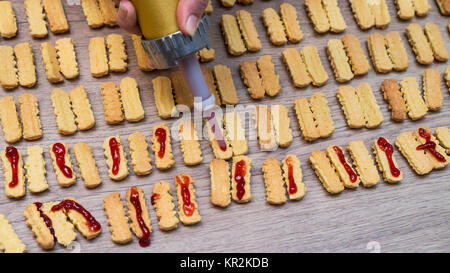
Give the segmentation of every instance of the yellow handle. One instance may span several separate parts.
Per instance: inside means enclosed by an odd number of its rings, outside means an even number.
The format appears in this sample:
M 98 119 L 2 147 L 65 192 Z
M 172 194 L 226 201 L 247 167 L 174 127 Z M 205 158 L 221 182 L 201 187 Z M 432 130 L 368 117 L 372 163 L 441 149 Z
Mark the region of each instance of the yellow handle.
M 137 12 L 138 20 L 143 36 L 149 40 L 160 38 L 179 31 L 176 14 L 179 0 L 132 0 Z

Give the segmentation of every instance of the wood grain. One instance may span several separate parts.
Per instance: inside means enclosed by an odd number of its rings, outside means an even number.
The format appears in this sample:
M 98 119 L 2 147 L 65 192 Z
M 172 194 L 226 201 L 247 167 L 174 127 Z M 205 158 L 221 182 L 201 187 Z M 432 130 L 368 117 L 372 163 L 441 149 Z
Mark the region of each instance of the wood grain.
M 64 6 L 70 25 L 70 33 L 59 35 L 50 34 L 46 39 L 33 39 L 29 32 L 22 1 L 12 1 L 17 17 L 19 32 L 16 38 L 9 40 L 0 39 L 0 44 L 13 45 L 25 41 L 32 42 L 38 73 L 38 84 L 32 89 L 20 88 L 8 92 L 0 89 L 0 96 L 11 95 L 16 98 L 27 91 L 39 97 L 44 138 L 35 142 L 22 141 L 16 145 L 24 154 L 28 145 L 41 145 L 44 149 L 50 189 L 43 194 L 30 194 L 18 201 L 9 200 L 0 189 L 0 213 L 5 214 L 31 253 L 42 251 L 33 237 L 22 215 L 27 203 L 53 201 L 72 196 L 92 212 L 104 228 L 99 237 L 89 243 L 79 234 L 80 252 L 340 252 L 366 252 L 367 243 L 374 240 L 380 243 L 381 251 L 398 252 L 450 252 L 450 206 L 449 167 L 422 177 L 416 175 L 396 150 L 399 165 L 404 174 L 404 180 L 396 186 L 382 182 L 370 189 L 346 190 L 337 196 L 330 196 L 323 188 L 310 167 L 308 156 L 313 149 L 323 149 L 332 144 L 346 146 L 350 140 L 363 140 L 368 148 L 373 139 L 383 135 L 392 142 L 400 132 L 426 126 L 434 129 L 439 126 L 450 126 L 450 95 L 443 83 L 444 103 L 441 111 L 429 113 L 424 119 L 414 122 L 409 119 L 401 123 L 392 123 L 390 113 L 379 89 L 381 82 L 387 78 L 416 77 L 420 83 L 425 66 L 418 65 L 403 31 L 410 22 L 417 22 L 423 26 L 427 22 L 437 22 L 448 45 L 447 18 L 440 15 L 435 1 L 429 0 L 432 9 L 428 16 L 400 22 L 393 1 L 387 1 L 392 21 L 386 30 L 371 29 L 363 32 L 358 28 L 347 1 L 338 1 L 348 26 L 346 33 L 356 34 L 367 52 L 365 42 L 368 35 L 376 31 L 383 34 L 395 30 L 400 32 L 407 49 L 410 65 L 407 71 L 400 73 L 376 74 L 373 69 L 365 76 L 356 78 L 349 83 L 353 86 L 369 81 L 386 121 L 377 129 L 352 130 L 348 127 L 336 97 L 337 84 L 326 56 L 326 41 L 332 38 L 341 38 L 343 34 L 317 34 L 308 18 L 302 1 L 287 0 L 297 8 L 304 37 L 300 44 L 277 47 L 270 45 L 260 14 L 264 8 L 273 7 L 278 11 L 281 1 L 256 1 L 250 6 L 237 5 L 231 9 L 220 8 L 218 1 L 214 1 L 213 26 L 212 36 L 216 53 L 216 62 L 205 65 L 211 67 L 215 64 L 226 64 L 231 68 L 241 104 L 255 103 L 248 94 L 239 76 L 239 63 L 244 60 L 256 60 L 260 55 L 271 54 L 283 89 L 275 98 L 265 98 L 260 102 L 269 104 L 282 103 L 290 109 L 294 139 L 291 147 L 270 153 L 260 151 L 256 141 L 249 142 L 249 155 L 253 160 L 251 184 L 253 199 L 250 203 L 241 205 L 233 203 L 226 209 L 215 208 L 210 202 L 209 171 L 208 165 L 213 156 L 207 140 L 201 143 L 205 161 L 200 166 L 188 167 L 183 164 L 179 142 L 173 143 L 176 165 L 170 171 L 162 172 L 154 168 L 153 173 L 146 177 L 138 177 L 132 173 L 129 178 L 121 182 L 114 182 L 109 179 L 101 145 L 106 136 L 120 134 L 128 152 L 127 135 L 139 130 L 149 137 L 153 125 L 161 121 L 154 106 L 151 79 L 159 75 L 168 75 L 170 71 L 143 72 L 138 69 L 130 36 L 118 28 L 104 27 L 96 31 L 88 27 L 80 6 Z M 121 246 L 112 243 L 101 200 L 110 192 L 120 192 L 123 198 L 127 188 L 136 185 L 143 188 L 148 203 L 153 183 L 163 180 L 169 181 L 174 191 L 173 177 L 180 172 L 190 173 L 196 181 L 197 199 L 203 220 L 199 225 L 188 227 L 181 225 L 175 231 L 163 232 L 158 229 L 154 210 L 150 207 L 150 214 L 153 225 L 152 244 L 148 249 L 139 247 L 136 237 L 129 245 Z M 100 187 L 90 190 L 85 188 L 79 176 L 76 185 L 64 190 L 56 182 L 47 146 L 57 141 L 64 141 L 71 146 L 79 142 L 86 142 L 92 145 L 103 182 Z M 301 202 L 287 202 L 283 207 L 266 204 L 264 184 L 261 172 L 261 164 L 269 155 L 281 160 L 286 153 L 295 153 L 301 159 L 307 193 Z M 68 91 L 79 85 L 84 85 L 91 101 L 97 125 L 91 130 L 66 137 L 58 134 L 49 94 L 55 86 Z M 115 126 L 107 125 L 104 120 L 100 89 L 101 82 L 114 81 L 118 84 L 126 76 L 135 77 L 139 85 L 146 115 L 144 120 L 135 124 L 126 122 Z M 309 144 L 301 137 L 292 106 L 294 98 L 309 96 L 318 91 L 326 93 L 337 131 L 330 137 Z M 111 33 L 120 33 L 124 35 L 129 56 L 129 71 L 125 73 L 113 73 L 106 77 L 98 79 L 92 77 L 89 71 L 88 48 L 89 39 L 96 36 L 105 36 Z M 219 26 L 220 14 L 233 13 L 242 8 L 251 11 L 264 48 L 258 53 L 247 53 L 240 57 L 233 57 L 227 54 Z M 324 87 L 294 88 L 281 58 L 281 51 L 288 47 L 300 48 L 312 44 L 316 45 L 330 79 Z M 55 85 L 50 84 L 45 77 L 39 49 L 40 43 L 65 37 L 73 37 L 80 70 L 80 78 Z M 443 72 L 446 64 L 436 62 L 431 65 Z M 56 245 L 54 253 L 71 251 Z M 2 139 L 0 146 L 2 151 L 6 145 Z

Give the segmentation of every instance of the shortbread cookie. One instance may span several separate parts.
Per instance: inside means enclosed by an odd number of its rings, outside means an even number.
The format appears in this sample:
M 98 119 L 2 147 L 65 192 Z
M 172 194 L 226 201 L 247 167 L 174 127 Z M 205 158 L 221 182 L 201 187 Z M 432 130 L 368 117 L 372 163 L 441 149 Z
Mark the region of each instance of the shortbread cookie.
M 27 182 L 27 187 L 30 192 L 35 193 L 39 193 L 47 190 L 49 186 L 48 185 L 46 177 L 46 173 L 47 173 L 44 159 L 43 154 L 43 148 L 39 146 L 29 146 L 27 149 L 27 157 L 25 161 L 25 166 Z
M 12 38 L 16 36 L 17 32 L 17 28 L 16 17 L 10 1 L 0 1 L 0 35 L 5 38 Z
M 215 65 L 213 71 L 213 73 L 216 81 L 217 89 L 219 93 L 222 105 L 236 105 L 239 101 L 239 97 L 238 99 L 237 93 L 230 70 L 227 66 L 223 65 Z
M 53 248 L 55 243 L 55 239 L 53 234 L 54 232 L 53 228 L 51 224 L 48 220 L 48 216 L 44 214 L 40 209 L 42 205 L 41 203 L 31 203 L 27 205 L 23 214 L 26 220 L 26 225 L 30 227 L 35 238 L 38 243 L 43 250 L 48 250 Z
M 349 61 L 344 49 L 344 46 L 341 40 L 337 39 L 330 39 L 327 43 L 327 49 L 328 57 L 332 66 L 335 75 L 336 81 L 341 82 L 346 82 L 351 80 L 354 76 L 354 75 L 351 69 L 348 61 Z
M 400 35 L 397 31 L 393 31 L 386 34 L 384 38 L 388 54 L 392 63 L 394 71 L 402 71 L 407 69 L 409 64 L 408 57 L 402 39 Z
M 314 86 L 321 86 L 325 84 L 328 80 L 328 75 L 323 66 L 321 62 L 319 54 L 317 48 L 314 46 L 304 46 L 300 52 L 304 63 Z
M 284 63 L 285 63 L 287 68 L 290 73 L 290 75 L 295 86 L 300 88 L 308 86 L 311 82 L 311 79 L 306 69 L 306 67 L 302 59 L 300 54 L 297 49 L 293 48 L 289 48 L 282 51 L 282 55 Z
M 69 27 L 67 19 L 62 5 L 61 0 L 42 0 L 42 2 L 46 15 L 49 25 L 51 31 L 56 34 L 63 33 L 69 31 Z
M 131 34 L 133 45 L 135 52 L 137 60 L 138 67 L 143 71 L 151 71 L 155 68 L 150 64 L 149 57 L 142 45 L 141 40 L 142 40 L 142 36 L 134 34 Z
M 207 14 L 211 14 L 214 10 L 212 3 L 212 0 L 208 0 L 208 4 L 205 10 L 206 15 Z
M 372 146 L 378 165 L 380 171 L 382 172 L 384 180 L 389 183 L 395 183 L 400 181 L 403 179 L 403 175 L 399 168 L 399 166 L 393 154 L 394 152 L 394 148 L 392 144 L 388 142 L 385 138 L 381 137 L 374 141 Z
M 178 206 L 178 210 L 180 221 L 185 225 L 192 225 L 196 224 L 201 221 L 201 217 L 199 213 L 199 210 L 195 194 L 194 181 L 190 175 L 186 174 L 178 174 L 175 178 L 175 185 L 177 194 Z
M 306 192 L 306 185 L 302 182 L 303 176 L 300 160 L 296 156 L 292 154 L 288 154 L 282 161 L 283 178 L 286 184 L 288 195 L 290 200 L 300 200 L 305 196 Z
M 345 50 L 349 59 L 349 62 L 352 68 L 353 73 L 356 75 L 363 75 L 367 73 L 371 68 L 364 52 L 359 41 L 355 35 L 351 34 L 346 34 L 342 37 L 342 41 Z
M 243 127 L 241 118 L 240 113 L 234 111 L 232 112 L 227 112 L 224 117 L 224 121 L 226 132 L 226 136 L 228 140 L 233 151 L 234 156 L 247 154 L 248 150 L 248 144 L 245 136 L 245 132 Z
M 356 92 L 356 89 L 350 86 L 340 86 L 337 91 L 337 96 L 346 117 L 348 126 L 351 128 L 361 128 L 365 126 L 365 122 L 363 109 L 361 107 L 358 96 Z
M 260 77 L 256 62 L 254 61 L 244 61 L 240 63 L 240 70 L 241 76 L 244 82 L 244 83 L 248 88 L 249 95 L 254 99 L 261 99 L 264 97 L 265 91 L 262 80 Z
M 181 150 L 183 154 L 184 163 L 189 166 L 196 165 L 200 164 L 203 160 L 200 144 L 197 133 L 195 129 L 194 122 L 190 120 L 183 120 L 179 123 L 178 128 L 180 140 Z
M 440 145 L 446 149 L 447 154 L 450 154 L 450 128 L 446 127 L 438 127 L 437 129 L 436 127 L 435 134 L 436 137 L 439 141 Z
M 236 1 L 237 0 L 220 0 L 221 3 L 224 7 L 228 7 L 229 8 L 234 6 Z
M 384 120 L 383 116 L 377 103 L 370 84 L 366 82 L 361 84 L 356 88 L 356 92 L 358 96 L 361 107 L 363 111 L 365 122 L 365 126 L 368 128 L 375 128 L 379 126 Z
M 266 191 L 266 199 L 268 203 L 276 205 L 283 204 L 285 203 L 287 199 L 286 197 L 285 182 L 283 179 L 279 161 L 272 157 L 269 157 L 263 162 L 262 166 L 262 170 L 264 178 Z
M 131 221 L 130 225 L 133 232 L 139 239 L 139 244 L 143 247 L 150 245 L 150 237 L 152 230 L 152 228 L 147 205 L 143 190 L 138 187 L 134 186 L 126 190 L 126 202 L 128 210 L 128 214 Z
M 323 186 L 330 194 L 335 194 L 339 193 L 344 190 L 344 186 L 340 179 L 331 163 L 327 157 L 325 152 L 318 150 L 313 150 L 309 158 L 309 159 L 315 172 Z
M 191 109 L 193 109 L 194 103 L 194 99 L 189 87 L 186 81 L 182 72 L 182 71 L 171 72 L 170 77 L 173 88 L 175 100 L 177 105 L 184 105 L 190 108 Z
M 382 29 L 387 27 L 389 24 L 391 20 L 387 5 L 385 0 L 380 0 L 370 1 L 371 0 L 367 1 L 368 4 L 372 14 L 373 14 L 375 22 L 375 27 L 380 28 Z
M 46 24 L 45 17 L 43 10 L 43 7 L 40 0 L 25 0 L 24 4 L 25 10 L 27 17 L 30 33 L 33 37 L 38 38 L 42 38 L 47 36 L 48 32 Z
M 260 149 L 266 151 L 270 151 L 274 150 L 277 146 L 275 132 L 272 120 L 271 110 L 269 106 L 265 105 L 257 105 L 254 114 L 254 119 L 256 123 L 257 135 L 259 143 Z
M 400 91 L 400 87 L 396 79 L 387 79 L 382 82 L 381 86 L 381 90 L 383 94 L 384 99 L 388 102 L 392 120 L 397 121 L 402 121 L 406 119 L 407 110 L 405 102 Z
M 16 148 L 11 146 L 7 146 L 1 154 L 2 163 L 4 175 L 4 185 L 5 193 L 8 198 L 18 199 L 23 197 L 26 193 L 25 180 L 22 156 L 20 151 Z
M 53 206 L 58 205 L 58 202 L 50 202 L 46 203 L 43 203 L 40 209 L 51 221 L 54 232 L 54 236 L 55 236 L 58 243 L 63 246 L 66 247 L 71 243 L 77 238 L 77 234 L 74 230 L 74 225 L 68 221 L 66 214 L 61 210 L 53 210 Z
M 107 57 L 105 39 L 102 37 L 95 37 L 90 39 L 89 46 L 90 71 L 93 77 L 102 77 L 108 74 L 109 72 L 108 60 Z
M 230 159 L 234 155 L 231 147 L 229 141 L 226 136 L 225 131 L 223 128 L 223 121 L 221 117 L 216 116 L 206 122 L 206 128 L 208 135 L 210 144 L 214 154 L 215 158 L 218 158 L 226 160 Z M 220 136 L 224 139 L 218 139 L 217 136 Z M 216 130 L 220 130 L 219 135 Z
M 219 95 L 218 95 L 213 74 L 212 69 L 205 67 L 202 68 L 202 73 L 204 77 L 206 83 L 211 94 L 214 96 L 215 102 L 216 105 L 220 107 L 221 103 Z
M 438 6 L 442 15 L 450 15 L 450 2 L 447 0 L 436 0 L 436 3 Z
M 119 193 L 111 193 L 103 199 L 103 207 L 105 211 L 106 215 L 108 219 L 108 224 L 110 225 L 111 237 L 114 242 L 118 244 L 126 244 L 132 240 L 132 235 L 130 230 L 130 226 L 128 222 L 128 217 L 126 216 L 122 201 L 121 201 Z
M 41 44 L 41 55 L 45 70 L 46 76 L 49 82 L 53 83 L 57 83 L 65 81 L 61 73 L 59 61 L 58 62 L 56 48 L 51 44 L 48 42 L 46 42 Z
M 424 30 L 429 42 L 434 55 L 434 58 L 439 61 L 447 61 L 449 58 L 449 54 L 446 48 L 441 34 L 439 30 L 439 26 L 433 23 L 429 23 L 431 22 L 425 24 Z
M 114 1 L 112 0 L 98 0 L 100 9 L 103 16 L 104 22 L 107 25 L 112 27 L 117 25 L 116 19 L 117 17 L 117 12 Z
M 284 27 L 282 22 L 278 14 L 274 9 L 270 8 L 267 8 L 263 10 L 262 16 L 264 24 L 264 25 L 267 29 L 267 31 L 271 43 L 278 46 L 280 45 L 284 45 L 287 41 L 287 39 Z
M 148 144 L 145 135 L 140 132 L 136 132 L 129 135 L 128 138 L 130 152 L 131 160 L 134 172 L 138 175 L 146 175 L 152 172 L 151 160 L 150 155 L 148 149 Z
M 259 70 L 262 82 L 262 85 L 265 91 L 265 93 L 269 96 L 275 96 L 281 91 L 281 87 L 279 83 L 279 75 L 275 73 L 275 67 L 272 61 L 272 57 L 269 55 L 265 55 L 260 57 L 257 61 L 257 65 Z
M 123 106 L 125 117 L 129 122 L 138 122 L 144 118 L 144 110 L 142 105 L 136 80 L 133 78 L 127 77 L 122 79 L 120 85 L 120 89 L 121 99 Z
M 210 200 L 213 205 L 221 207 L 227 207 L 230 203 L 231 186 L 230 175 L 229 167 L 228 162 L 222 159 L 213 159 L 209 165 L 210 171 L 211 189 L 211 193 Z
M 428 2 L 428 0 L 412 0 L 413 6 L 414 6 L 415 14 L 418 16 L 422 16 L 420 17 L 427 15 L 431 8 L 431 7 Z
M 56 117 L 56 121 L 58 128 L 58 132 L 64 135 L 70 135 L 74 134 L 77 130 L 77 126 L 75 124 L 75 118 L 71 106 L 71 102 L 70 97 L 68 93 L 61 89 L 56 88 L 52 90 L 51 97 L 52 103 L 54 111 Z
M 261 50 L 262 46 L 250 12 L 243 10 L 237 10 L 236 15 L 237 20 L 242 36 L 243 40 L 248 51 L 252 52 L 256 52 Z
M 312 0 L 306 0 L 305 3 L 306 8 L 308 15 L 312 22 L 314 26 L 315 31 L 319 33 L 324 33 L 329 31 L 330 29 L 330 25 L 329 20 L 327 16 L 327 14 L 323 6 L 322 5 L 322 1 Z
M 433 163 L 429 159 L 427 155 L 421 150 L 415 149 L 421 144 L 416 138 L 412 132 L 403 132 L 395 139 L 395 144 L 403 155 L 407 160 L 409 164 L 414 170 L 417 174 L 422 175 L 429 173 L 433 170 Z
M 238 203 L 246 203 L 251 201 L 252 197 L 250 184 L 251 172 L 251 164 L 252 160 L 246 156 L 237 156 L 233 158 L 232 166 L 231 187 L 231 196 L 234 201 Z
M 355 19 L 360 29 L 365 30 L 370 28 L 374 26 L 375 24 L 375 18 L 370 8 L 369 4 L 367 0 L 350 0 L 350 2 Z
M 20 86 L 29 87 L 33 87 L 36 83 L 37 79 L 36 78 L 36 71 L 34 61 L 34 56 L 32 48 L 29 43 L 18 43 L 14 48 L 14 53 L 16 57 L 17 61 L 17 73 Z
M 403 20 L 408 20 L 414 17 L 415 12 L 414 10 L 413 1 L 411 0 L 395 0 L 395 1 L 398 11 L 397 13 L 399 18 Z
M 60 66 L 61 73 L 63 74 L 66 79 L 72 79 L 77 78 L 79 74 L 78 65 L 76 58 L 76 54 L 75 52 L 72 38 L 65 38 L 56 40 L 55 45 L 57 52 L 58 59 Z
M 405 30 L 409 42 L 416 56 L 417 61 L 421 64 L 427 65 L 432 63 L 434 59 L 434 55 L 430 45 L 426 37 L 424 32 L 418 23 L 411 23 Z
M 246 52 L 246 48 L 243 40 L 241 36 L 236 18 L 232 15 L 228 14 L 223 14 L 221 22 L 222 30 L 225 42 L 227 46 L 228 52 L 232 55 L 239 56 Z
M 367 40 L 367 44 L 372 61 L 376 71 L 380 73 L 387 73 L 393 70 L 393 65 L 387 51 L 385 39 L 380 33 L 376 32 L 368 36 Z
M 74 151 L 76 160 L 78 164 L 79 171 L 84 182 L 84 185 L 88 188 L 94 188 L 100 185 L 102 182 L 91 147 L 88 143 L 78 143 L 73 146 Z
M 446 150 L 440 146 L 438 141 L 432 134 L 432 130 L 426 127 L 422 127 L 414 130 L 414 135 L 418 141 L 421 145 L 415 148 L 417 150 L 421 150 L 425 152 L 433 166 L 433 169 L 439 169 L 443 168 L 450 163 L 450 157 L 446 155 Z
M 351 164 L 345 155 L 341 147 L 336 145 L 331 145 L 333 146 L 328 146 L 326 150 L 326 154 L 337 173 L 345 188 L 356 188 L 360 185 L 360 180 L 356 172 L 353 168 Z
M 325 138 L 330 136 L 335 130 L 333 119 L 332 119 L 330 110 L 328 106 L 328 101 L 323 93 L 315 93 L 311 96 L 310 103 L 311 110 L 314 115 L 314 119 L 317 124 L 321 138 Z
M 72 163 L 68 145 L 59 141 L 58 143 L 50 144 L 49 147 L 49 151 L 53 164 L 54 169 L 56 176 L 58 182 L 61 187 L 69 187 L 76 183 L 76 175 Z
M 163 170 L 170 169 L 175 163 L 174 157 L 172 151 L 171 138 L 171 134 L 170 130 L 165 123 L 161 123 L 153 126 L 152 139 L 152 149 L 155 154 L 155 165 L 159 170 Z
M 160 182 L 154 183 L 151 198 L 151 202 L 155 209 L 158 220 L 158 227 L 162 230 L 167 231 L 172 230 L 177 228 L 179 221 L 176 215 L 175 208 L 173 201 L 174 199 L 171 194 L 170 184 L 161 180 Z
M 332 32 L 339 33 L 345 31 L 347 27 L 347 25 L 341 13 L 337 0 L 322 0 L 323 7 L 327 15 L 329 21 L 330 27 L 330 31 Z
M 439 70 L 431 68 L 427 69 L 423 72 L 423 89 L 425 102 L 429 110 L 436 111 L 442 108 L 443 99 L 442 95 L 441 84 L 441 76 Z
M 98 0 L 81 0 L 81 5 L 88 24 L 91 28 L 99 28 L 103 26 L 104 24 L 104 19 L 99 6 Z
M 300 24 L 298 20 L 296 8 L 292 5 L 288 3 L 282 3 L 280 6 L 280 13 L 281 17 L 285 30 L 288 40 L 292 43 L 299 43 L 303 38 L 303 33 L 300 27 Z
M 368 151 L 363 141 L 350 141 L 347 148 L 354 162 L 357 171 L 362 183 L 364 187 L 371 187 L 375 185 L 379 182 L 380 178 L 376 167 L 373 160 Z
M 119 181 L 125 179 L 129 173 L 126 155 L 121 141 L 120 136 L 112 136 L 106 138 L 103 143 L 104 155 L 106 159 L 106 163 L 108 167 L 108 172 L 109 176 L 112 180 Z
M 211 48 L 209 49 L 205 47 L 197 52 L 197 56 L 202 64 L 203 63 L 204 63 L 213 61 L 215 58 L 215 49 Z
M 161 118 L 166 119 L 170 118 L 172 115 L 172 113 L 175 109 L 175 104 L 172 92 L 172 87 L 170 78 L 162 76 L 158 76 L 152 80 L 154 95 L 154 99 L 158 112 L 158 114 Z
M 106 43 L 108 49 L 109 63 L 109 69 L 114 72 L 125 72 L 127 69 L 127 59 L 128 59 L 124 41 L 122 35 L 118 34 L 111 34 L 107 36 Z
M 428 109 L 421 95 L 418 83 L 417 84 L 416 78 L 412 77 L 406 77 L 401 80 L 400 85 L 400 90 L 405 101 L 408 112 L 409 117 L 413 120 L 417 120 L 423 118 L 427 113 Z
M 279 146 L 283 148 L 288 147 L 292 143 L 293 139 L 292 131 L 290 127 L 290 119 L 288 115 L 289 110 L 283 105 L 278 104 L 271 106 L 271 112 L 273 127 L 275 134 L 275 138 L 276 142 Z
M 119 90 L 117 86 L 114 82 L 104 82 L 101 86 L 101 93 L 103 101 L 104 114 L 105 120 L 107 124 L 116 124 L 121 123 L 124 119 L 124 115 L 122 109 L 122 103 L 120 99 Z
M 26 251 L 26 247 L 15 232 L 12 226 L 6 217 L 2 214 L 0 214 L 0 250 L 1 250 L 5 253 L 25 253 Z
M 8 46 L 0 46 L 0 58 L 3 62 L 0 62 L 0 82 L 1 86 L 5 89 L 12 89 L 17 87 L 19 83 L 19 80 L 17 75 L 16 62 L 14 58 L 14 52 L 12 47 Z
M 22 138 L 22 129 L 20 124 L 15 102 L 13 97 L 9 96 L 5 96 L 0 99 L 0 120 L 2 127 L 4 140 L 9 143 L 14 143 L 18 141 Z
M 85 90 L 84 86 L 78 86 L 70 91 L 69 94 L 70 100 L 72 104 L 73 111 L 76 117 L 75 120 L 79 129 L 83 131 L 91 129 L 95 124 L 95 120 L 89 99 Z
M 309 141 L 313 141 L 320 138 L 320 131 L 318 127 L 317 121 L 314 119 L 314 115 L 311 110 L 311 106 L 307 98 L 302 98 L 294 100 L 294 106 L 299 124 L 300 129 L 305 140 Z

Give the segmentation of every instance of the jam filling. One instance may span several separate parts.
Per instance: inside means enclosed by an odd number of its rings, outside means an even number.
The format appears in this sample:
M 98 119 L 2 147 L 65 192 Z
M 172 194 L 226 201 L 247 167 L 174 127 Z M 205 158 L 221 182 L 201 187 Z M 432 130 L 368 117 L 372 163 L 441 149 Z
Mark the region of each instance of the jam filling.
M 6 152 L 5 153 L 7 158 L 11 165 L 12 175 L 10 183 L 8 184 L 9 188 L 13 188 L 17 186 L 19 181 L 18 176 L 18 169 L 19 159 L 20 161 L 18 150 L 14 147 L 11 146 L 6 148 Z
M 160 145 L 160 150 L 159 148 L 158 154 L 159 158 L 163 158 L 165 153 L 166 143 L 167 136 L 166 131 L 164 128 L 157 128 L 155 132 L 155 135 Z
M 377 144 L 380 148 L 386 155 L 388 161 L 391 174 L 395 177 L 397 177 L 400 175 L 400 171 L 395 165 L 393 160 L 393 156 L 394 148 L 385 138 L 381 137 L 377 140 Z
M 43 220 L 45 224 L 55 239 L 55 232 L 52 223 L 51 219 L 42 211 L 42 206 L 43 204 L 39 202 L 35 202 L 34 204 L 37 208 L 40 214 L 40 216 Z
M 61 143 L 55 143 L 52 148 L 52 152 L 54 153 L 56 159 L 56 163 L 58 167 L 65 177 L 70 178 L 74 177 L 73 176 L 72 169 L 66 165 L 65 159 L 66 151 L 65 146 Z
M 246 164 L 245 160 L 241 160 L 236 163 L 234 179 L 236 182 L 237 197 L 240 201 L 242 199 L 245 193 L 245 182 L 246 168 Z
M 288 186 L 289 190 L 289 194 L 295 194 L 297 191 L 297 186 L 294 179 L 293 169 L 293 165 L 292 158 L 290 157 L 288 157 L 285 161 L 288 168 L 288 178 L 289 184 Z
M 431 140 L 431 136 L 429 132 L 422 128 L 419 128 L 419 135 L 426 140 L 426 143 L 421 145 L 417 146 L 416 150 L 426 150 L 430 152 L 438 161 L 442 162 L 446 162 L 446 161 L 445 157 L 436 150 L 436 144 L 435 142 Z
M 150 231 L 146 224 L 145 223 L 142 214 L 143 211 L 141 205 L 139 198 L 139 193 L 136 187 L 131 187 L 130 201 L 133 205 L 136 211 L 136 218 L 140 227 L 142 232 L 142 236 L 139 241 L 140 246 L 142 247 L 146 247 L 150 245 Z
M 100 230 L 101 226 L 99 222 L 93 217 L 89 211 L 85 209 L 82 205 L 73 200 L 66 199 L 66 200 L 61 201 L 59 204 L 55 205 L 51 208 L 51 211 L 57 211 L 63 209 L 64 209 L 67 214 L 69 210 L 74 210 L 81 214 L 85 219 L 86 220 L 86 224 L 91 232 L 96 232 Z
M 189 188 L 190 183 L 190 179 L 188 176 L 184 175 L 177 175 L 176 177 L 176 181 L 181 187 L 181 192 L 183 203 L 183 211 L 186 216 L 192 216 L 194 212 L 195 208 L 195 204 L 192 203 Z
M 156 199 L 157 201 L 160 197 L 161 196 L 157 193 L 153 193 L 155 194 L 152 194 L 151 199 L 151 204 L 154 205 L 155 205 Z
M 333 149 L 336 153 L 339 159 L 339 160 L 344 167 L 349 176 L 350 180 L 352 183 L 356 182 L 357 178 L 357 176 L 356 174 L 347 162 L 346 163 L 345 157 L 342 151 L 339 147 L 335 146 L 333 146 Z
M 120 154 L 120 144 L 117 140 L 117 139 L 113 137 L 109 140 L 109 144 L 111 156 L 113 161 L 112 171 L 113 175 L 117 175 L 119 171 L 120 167 L 120 163 L 121 159 Z

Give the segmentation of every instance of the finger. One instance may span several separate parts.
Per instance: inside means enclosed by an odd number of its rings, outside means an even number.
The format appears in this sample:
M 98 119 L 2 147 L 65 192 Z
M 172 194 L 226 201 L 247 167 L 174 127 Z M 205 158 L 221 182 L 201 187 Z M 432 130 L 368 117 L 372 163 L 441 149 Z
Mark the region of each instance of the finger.
M 190 36 L 194 35 L 197 29 L 200 20 L 208 4 L 208 0 L 180 0 L 178 5 L 177 12 L 177 18 L 180 29 L 183 33 Z
M 119 26 L 128 32 L 136 34 L 141 34 L 139 27 L 137 23 L 137 17 L 135 9 L 133 5 L 130 1 L 126 0 L 121 0 L 119 4 L 119 8 L 117 14 L 117 22 Z

